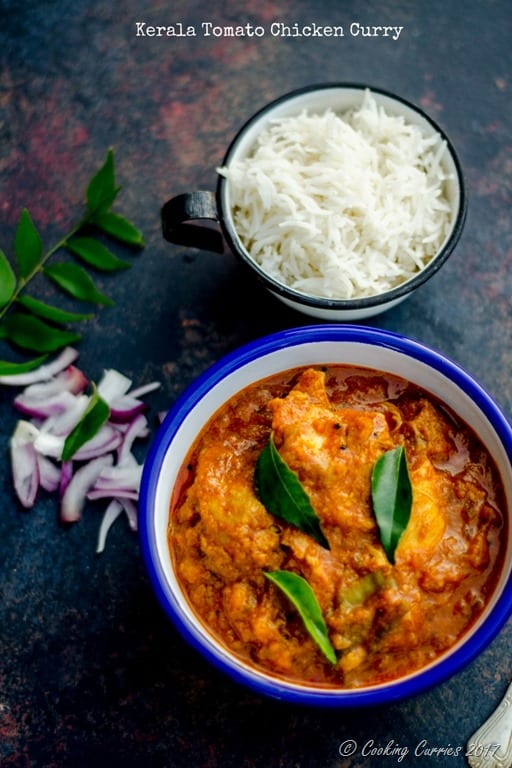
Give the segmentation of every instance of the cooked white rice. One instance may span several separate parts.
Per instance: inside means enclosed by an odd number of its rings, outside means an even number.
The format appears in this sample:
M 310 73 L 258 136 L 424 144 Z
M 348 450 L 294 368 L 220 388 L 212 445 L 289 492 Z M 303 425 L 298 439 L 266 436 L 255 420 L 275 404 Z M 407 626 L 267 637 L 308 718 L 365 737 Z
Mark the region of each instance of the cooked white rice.
M 218 170 L 228 180 L 233 219 L 238 235 L 251 257 L 274 279 L 304 293 L 331 298 L 349 299 L 374 295 L 388 290 L 407 280 L 426 266 L 442 245 L 450 229 L 451 209 L 445 194 L 446 174 L 440 162 L 446 145 L 439 135 L 428 136 L 401 117 L 389 115 L 368 90 L 360 108 L 340 116 L 329 109 L 321 114 L 309 114 L 306 110 L 299 115 L 274 120 L 260 136 L 251 156 Z

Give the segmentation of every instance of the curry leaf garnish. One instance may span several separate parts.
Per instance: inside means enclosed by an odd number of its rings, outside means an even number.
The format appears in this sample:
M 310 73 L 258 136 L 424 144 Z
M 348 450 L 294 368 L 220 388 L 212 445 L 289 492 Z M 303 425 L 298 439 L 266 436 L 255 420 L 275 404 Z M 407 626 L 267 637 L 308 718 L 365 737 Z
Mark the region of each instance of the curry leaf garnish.
M 47 250 L 27 208 L 22 210 L 15 231 L 13 256 L 11 260 L 0 249 L 0 339 L 16 350 L 24 353 L 56 351 L 81 338 L 80 334 L 67 327 L 70 323 L 80 322 L 91 317 L 89 313 L 75 313 L 56 306 L 31 294 L 36 277 L 45 277 L 60 291 L 77 300 L 97 305 L 111 306 L 115 303 L 99 289 L 89 273 L 90 269 L 104 273 L 115 272 L 131 266 L 129 262 L 119 259 L 105 244 L 97 239 L 112 240 L 134 248 L 141 248 L 144 244 L 142 233 L 126 218 L 110 210 L 121 188 L 116 183 L 113 149 L 109 149 L 104 163 L 89 181 L 85 194 L 85 209 L 81 219 L 54 245 Z M 3 376 L 30 369 L 38 364 L 35 359 L 23 360 L 0 360 L 0 370 Z M 67 251 L 72 259 L 78 259 L 81 263 L 66 262 L 48 263 L 59 251 Z
M 47 358 L 47 354 L 22 362 L 0 361 L 0 376 L 10 376 L 28 372 L 34 370 L 44 363 Z
M 39 318 L 22 312 L 13 312 L 6 319 L 4 326 L 6 333 L 6 338 L 19 348 L 33 352 L 52 352 L 79 341 L 80 335 L 75 332 L 58 328 L 45 322 Z
M 85 320 L 93 317 L 92 313 L 76 313 L 63 310 L 27 295 L 23 295 L 18 298 L 18 303 L 28 310 L 34 315 L 51 321 L 57 324 L 63 324 Z
M 129 221 L 124 217 L 111 211 L 107 211 L 93 216 L 93 222 L 97 227 L 107 234 L 128 245 L 139 247 L 144 246 L 144 238 L 142 233 Z
M 87 187 L 86 194 L 86 202 L 88 211 L 92 216 L 103 213 L 109 209 L 113 203 L 120 189 L 115 183 L 114 158 L 112 150 L 109 150 L 104 164 L 91 179 Z
M 0 249 L 0 307 L 5 306 L 10 300 L 14 293 L 16 285 L 16 277 L 12 268 L 4 253 Z
M 284 593 L 296 608 L 303 621 L 305 628 L 327 659 L 334 665 L 337 660 L 336 655 L 329 639 L 326 624 L 316 597 L 309 583 L 302 577 L 290 571 L 280 570 L 281 571 L 264 572 L 264 575 Z
M 394 564 L 395 552 L 396 548 L 409 522 L 412 505 L 412 487 L 408 471 L 405 450 L 403 446 L 399 446 L 382 454 L 375 463 L 372 471 L 371 484 L 373 509 L 379 530 L 381 542 L 390 563 Z
M 27 209 L 23 209 L 17 225 L 15 236 L 15 255 L 19 273 L 21 279 L 27 279 L 36 268 L 41 257 L 43 250 L 42 240 L 33 222 Z
M 76 264 L 65 262 L 59 262 L 49 266 L 44 269 L 44 273 L 64 291 L 74 298 L 87 302 L 106 305 L 113 305 L 113 301 L 107 296 L 101 293 L 96 287 L 92 279 L 85 269 Z
M 110 409 L 108 404 L 101 397 L 95 388 L 85 411 L 80 420 L 69 434 L 65 440 L 61 458 L 63 462 L 70 460 L 77 451 L 90 439 L 95 436 L 98 431 L 108 419 L 110 415 Z
M 129 262 L 119 259 L 104 245 L 95 239 L 90 237 L 74 237 L 67 241 L 66 246 L 68 250 L 78 257 L 82 261 L 100 271 L 108 272 L 131 267 Z
M 305 533 L 311 536 L 326 549 L 331 548 L 321 528 L 319 519 L 303 486 L 298 476 L 288 465 L 280 455 L 271 436 L 267 445 L 260 454 L 256 463 L 254 479 L 257 495 L 267 510 L 272 514 L 295 526 Z

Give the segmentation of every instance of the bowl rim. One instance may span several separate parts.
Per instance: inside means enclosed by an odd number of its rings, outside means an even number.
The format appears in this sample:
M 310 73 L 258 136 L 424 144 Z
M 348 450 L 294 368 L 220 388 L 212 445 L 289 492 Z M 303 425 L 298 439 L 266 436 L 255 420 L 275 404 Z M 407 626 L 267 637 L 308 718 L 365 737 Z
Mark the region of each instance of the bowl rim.
M 214 666 L 226 673 L 235 681 L 269 697 L 307 705 L 342 708 L 381 705 L 417 695 L 448 679 L 472 661 L 496 636 L 512 613 L 512 573 L 508 578 L 490 612 L 471 635 L 469 643 L 461 643 L 432 664 L 417 671 L 411 675 L 376 686 L 354 689 L 312 687 L 296 682 L 265 674 L 244 664 L 227 651 L 220 653 L 210 641 L 207 631 L 198 618 L 194 632 L 180 613 L 179 605 L 169 593 L 166 577 L 159 559 L 153 512 L 160 472 L 164 459 L 176 433 L 184 419 L 210 390 L 239 369 L 265 355 L 277 352 L 286 347 L 331 342 L 356 342 L 371 346 L 382 347 L 407 355 L 434 368 L 469 395 L 493 428 L 512 464 L 512 426 L 499 405 L 484 387 L 464 368 L 449 357 L 419 341 L 391 331 L 356 325 L 321 324 L 295 327 L 272 333 L 249 342 L 230 352 L 211 365 L 186 388 L 170 408 L 149 449 L 142 474 L 139 501 L 139 534 L 143 559 L 150 582 L 159 603 L 182 637 Z M 512 527 L 512 518 L 508 519 L 508 528 Z
M 440 250 L 421 271 L 394 288 L 375 295 L 350 299 L 330 298 L 303 293 L 277 280 L 262 269 L 244 249 L 240 249 L 227 223 L 224 202 L 224 191 L 227 185 L 227 180 L 219 174 L 216 190 L 216 202 L 219 213 L 219 223 L 224 237 L 230 248 L 268 289 L 291 302 L 323 310 L 329 309 L 346 310 L 369 309 L 395 301 L 410 294 L 436 273 L 451 255 L 461 236 L 467 215 L 467 194 L 464 176 L 458 155 L 448 135 L 421 107 L 386 89 L 355 82 L 340 82 L 334 81 L 309 85 L 288 92 L 270 101 L 251 116 L 239 129 L 230 143 L 222 161 L 222 165 L 227 164 L 246 130 L 270 111 L 289 100 L 318 91 L 333 90 L 350 90 L 363 91 L 368 90 L 373 93 L 398 102 L 415 113 L 432 127 L 446 143 L 446 147 L 454 165 L 459 193 L 459 203 L 457 212 L 450 234 Z

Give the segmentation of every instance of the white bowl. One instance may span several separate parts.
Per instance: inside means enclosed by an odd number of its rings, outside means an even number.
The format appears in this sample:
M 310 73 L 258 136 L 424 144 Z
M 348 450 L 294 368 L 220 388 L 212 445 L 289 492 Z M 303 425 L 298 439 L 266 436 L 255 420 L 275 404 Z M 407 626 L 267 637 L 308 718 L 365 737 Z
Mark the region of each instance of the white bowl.
M 438 252 L 421 271 L 405 282 L 388 291 L 372 296 L 350 299 L 333 299 L 310 295 L 298 291 L 273 278 L 254 261 L 239 238 L 232 217 L 233 208 L 230 198 L 229 184 L 223 176 L 219 180 L 217 194 L 219 217 L 226 239 L 233 251 L 243 259 L 276 297 L 289 306 L 306 314 L 323 320 L 348 321 L 360 320 L 385 311 L 401 302 L 422 284 L 436 273 L 452 252 L 461 235 L 466 213 L 466 200 L 463 176 L 458 159 L 452 144 L 440 127 L 419 108 L 399 97 L 381 89 L 371 88 L 371 92 L 377 104 L 385 108 L 387 113 L 394 116 L 402 116 L 408 123 L 419 126 L 426 136 L 439 134 L 446 142 L 441 164 L 450 178 L 446 185 L 446 194 L 451 207 L 450 230 Z M 229 148 L 223 163 L 225 167 L 236 160 L 244 159 L 251 151 L 258 136 L 273 119 L 297 115 L 304 110 L 320 114 L 328 108 L 340 114 L 360 106 L 367 86 L 348 84 L 327 84 L 304 88 L 282 96 L 261 110 L 243 126 Z
M 234 678 L 261 693 L 289 701 L 326 706 L 349 707 L 385 703 L 418 693 L 452 675 L 474 658 L 496 635 L 512 611 L 512 433 L 510 424 L 488 393 L 462 368 L 439 353 L 417 342 L 389 332 L 364 327 L 327 324 L 283 331 L 253 342 L 230 354 L 211 367 L 180 397 L 167 416 L 156 437 L 145 463 L 140 496 L 140 528 L 143 553 L 153 587 L 165 611 L 186 639 L 212 662 Z M 484 611 L 472 628 L 450 649 L 428 666 L 397 680 L 360 689 L 323 688 L 280 679 L 248 665 L 233 655 L 212 636 L 193 612 L 180 586 L 169 554 L 167 536 L 170 499 L 178 473 L 195 438 L 219 407 L 233 395 L 252 383 L 273 374 L 299 366 L 340 363 L 368 367 L 394 374 L 418 385 L 445 403 L 478 435 L 493 457 L 504 484 L 508 516 L 505 562 L 499 582 Z
M 238 235 L 233 219 L 230 186 L 224 176 L 219 176 L 215 196 L 211 191 L 203 190 L 177 195 L 166 202 L 162 208 L 162 224 L 164 237 L 171 242 L 219 252 L 223 252 L 225 241 L 231 250 L 260 282 L 276 297 L 285 304 L 309 316 L 328 321 L 350 321 L 361 320 L 385 311 L 402 301 L 437 272 L 453 251 L 462 233 L 467 210 L 464 178 L 455 149 L 445 132 L 420 108 L 400 97 L 381 89 L 360 84 L 328 83 L 303 88 L 284 95 L 262 108 L 242 126 L 229 146 L 222 163 L 226 167 L 235 161 L 244 159 L 251 153 L 257 138 L 273 119 L 297 115 L 304 110 L 321 113 L 328 108 L 340 113 L 360 106 L 368 87 L 377 104 L 383 106 L 388 114 L 403 117 L 409 123 L 420 127 L 426 136 L 438 135 L 445 141 L 445 150 L 440 163 L 450 180 L 446 182 L 446 195 L 451 208 L 450 229 L 442 245 L 425 267 L 408 280 L 388 291 L 368 297 L 348 299 L 325 298 L 300 292 L 269 275 L 251 256 Z M 212 228 L 211 221 L 219 223 L 221 232 Z

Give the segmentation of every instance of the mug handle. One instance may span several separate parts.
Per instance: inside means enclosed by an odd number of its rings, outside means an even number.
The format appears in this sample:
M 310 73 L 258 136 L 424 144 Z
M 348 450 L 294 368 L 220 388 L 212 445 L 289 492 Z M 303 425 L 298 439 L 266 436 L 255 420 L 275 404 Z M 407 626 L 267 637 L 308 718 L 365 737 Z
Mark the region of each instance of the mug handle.
M 190 193 L 181 194 L 170 199 L 161 209 L 162 228 L 164 238 L 172 243 L 220 253 L 224 253 L 224 241 L 221 231 L 213 228 L 207 222 L 215 222 L 218 226 L 219 220 L 218 212 L 214 194 L 209 191 L 200 190 Z M 199 220 L 203 224 L 196 224 Z

